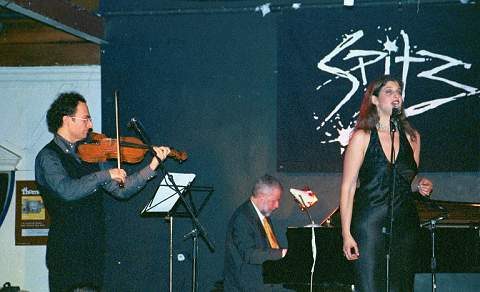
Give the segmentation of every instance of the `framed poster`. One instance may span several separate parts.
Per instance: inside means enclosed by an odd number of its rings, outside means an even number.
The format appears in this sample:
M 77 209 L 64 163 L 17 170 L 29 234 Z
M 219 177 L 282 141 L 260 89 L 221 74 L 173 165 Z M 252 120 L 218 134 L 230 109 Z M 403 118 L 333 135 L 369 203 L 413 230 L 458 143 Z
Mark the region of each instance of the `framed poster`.
M 49 226 L 49 217 L 39 190 L 35 181 L 16 181 L 16 200 L 15 245 L 45 245 L 47 242 Z

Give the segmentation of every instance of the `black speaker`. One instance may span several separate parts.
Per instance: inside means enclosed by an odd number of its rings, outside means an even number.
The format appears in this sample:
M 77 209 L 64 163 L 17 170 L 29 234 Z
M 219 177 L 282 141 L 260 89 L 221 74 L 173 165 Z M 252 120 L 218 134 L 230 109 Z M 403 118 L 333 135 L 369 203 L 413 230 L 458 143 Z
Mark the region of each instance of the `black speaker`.
M 436 291 L 443 292 L 476 292 L 480 291 L 480 273 L 436 273 Z M 428 292 L 432 291 L 432 273 L 417 273 L 415 276 L 415 281 L 414 292 Z

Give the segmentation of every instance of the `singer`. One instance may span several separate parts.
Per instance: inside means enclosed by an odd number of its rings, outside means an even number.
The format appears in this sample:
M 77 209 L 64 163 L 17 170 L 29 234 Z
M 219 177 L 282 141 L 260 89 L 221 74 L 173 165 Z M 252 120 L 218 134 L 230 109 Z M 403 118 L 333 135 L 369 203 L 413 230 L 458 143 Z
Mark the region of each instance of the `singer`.
M 103 258 L 105 254 L 103 196 L 107 193 L 118 199 L 128 199 L 137 193 L 148 181 L 156 175 L 155 170 L 160 162 L 154 157 L 150 163 L 138 172 L 128 176 L 123 169 L 115 168 L 101 170 L 101 166 L 97 164 L 91 164 L 81 161 L 76 153 L 77 143 L 87 138 L 87 134 L 93 126 L 86 100 L 80 94 L 73 92 L 60 94 L 47 111 L 47 124 L 54 137 L 38 154 L 35 161 L 35 176 L 51 220 L 47 245 L 46 264 L 49 271 L 49 283 L 50 291 L 72 291 L 77 288 L 92 291 L 101 291 L 103 279 Z M 166 147 L 153 147 L 159 159 L 164 160 L 171 150 Z M 118 183 L 122 183 L 124 187 L 120 187 Z
M 413 291 L 413 285 L 415 261 L 415 248 L 419 226 L 419 222 L 414 202 L 413 192 L 417 191 L 424 196 L 428 196 L 432 189 L 432 181 L 417 177 L 417 171 L 420 160 L 420 135 L 407 121 L 403 107 L 402 82 L 389 75 L 385 75 L 370 83 L 364 96 L 355 128 L 344 156 L 343 173 L 340 194 L 340 206 L 344 255 L 349 261 L 354 261 L 355 281 L 356 291 L 371 292 L 383 292 L 387 290 L 387 280 L 389 291 Z M 390 240 L 387 233 L 390 227 L 390 206 L 393 206 L 393 227 Z M 388 242 L 391 242 L 388 279 L 386 257 Z

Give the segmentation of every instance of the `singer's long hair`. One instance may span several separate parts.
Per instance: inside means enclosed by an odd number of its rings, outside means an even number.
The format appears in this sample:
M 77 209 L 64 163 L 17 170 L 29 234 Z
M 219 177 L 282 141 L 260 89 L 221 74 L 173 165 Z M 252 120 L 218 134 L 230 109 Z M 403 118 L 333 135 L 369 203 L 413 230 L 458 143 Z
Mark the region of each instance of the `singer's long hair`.
M 371 82 L 368 86 L 366 91 L 361 105 L 360 110 L 359 116 L 356 123 L 355 130 L 360 130 L 370 131 L 375 128 L 378 122 L 379 122 L 379 118 L 376 105 L 371 102 L 371 96 L 373 95 L 377 96 L 383 87 L 390 81 L 395 82 L 399 85 L 401 90 L 403 90 L 403 82 L 394 78 L 390 75 L 384 75 L 379 78 Z M 405 114 L 403 103 L 402 104 L 401 110 L 400 121 L 401 125 L 405 132 L 409 135 L 411 140 L 414 141 L 416 140 L 416 131 L 411 125 L 408 121 Z

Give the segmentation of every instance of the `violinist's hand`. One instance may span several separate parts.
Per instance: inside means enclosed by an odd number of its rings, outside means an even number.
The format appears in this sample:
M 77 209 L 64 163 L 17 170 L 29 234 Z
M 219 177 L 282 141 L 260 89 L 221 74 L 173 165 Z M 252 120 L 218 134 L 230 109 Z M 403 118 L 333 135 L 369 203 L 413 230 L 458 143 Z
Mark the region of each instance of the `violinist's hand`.
M 431 193 L 433 188 L 433 184 L 429 179 L 425 178 L 421 178 L 418 183 L 417 188 L 419 193 L 423 196 L 430 196 Z
M 153 148 L 157 155 L 163 162 L 170 152 L 170 148 L 169 147 L 161 146 L 158 147 L 154 146 Z M 156 157 L 153 157 L 153 158 L 150 164 L 150 168 L 153 170 L 155 170 L 158 166 L 160 162 L 158 161 Z
M 125 171 L 123 169 L 115 168 L 111 168 L 113 169 L 109 169 L 110 176 L 112 180 L 116 181 L 121 184 L 124 184 L 127 175 Z

